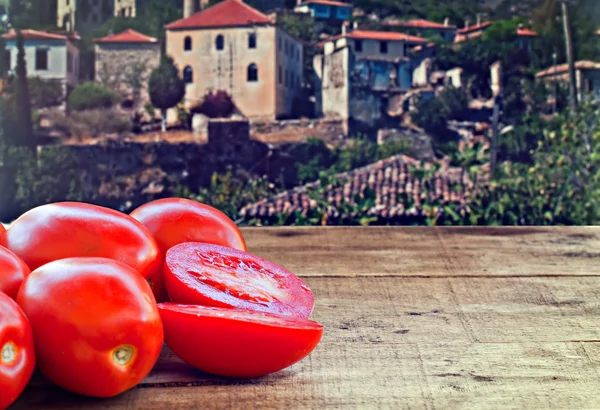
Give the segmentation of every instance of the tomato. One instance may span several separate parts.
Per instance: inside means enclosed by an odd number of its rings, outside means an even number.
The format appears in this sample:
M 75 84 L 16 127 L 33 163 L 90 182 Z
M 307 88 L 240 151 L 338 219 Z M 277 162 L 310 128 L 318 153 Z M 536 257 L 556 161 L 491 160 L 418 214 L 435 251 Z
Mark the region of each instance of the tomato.
M 320 341 L 323 333 L 323 326 L 313 321 L 245 310 L 228 309 L 168 303 L 158 305 L 165 331 L 165 340 L 170 349 L 180 358 L 190 365 L 206 372 L 226 377 L 257 377 L 281 370 L 299 361 L 311 353 Z
M 12 252 L 4 247 L 0 246 L 0 291 L 5 293 L 12 298 L 15 299 L 20 286 L 25 277 L 30 274 L 30 270 L 26 264 L 17 256 Z
M 154 236 L 161 250 L 164 254 L 172 247 L 178 244 L 188 242 L 204 242 L 233 248 L 246 251 L 246 245 L 241 233 L 233 221 L 220 211 L 212 207 L 187 199 L 172 198 L 153 201 L 138 208 L 131 213 L 132 217 L 142 223 Z
M 283 268 L 259 257 L 227 247 L 200 243 L 184 243 L 173 247 L 167 252 L 163 276 L 168 294 L 173 302 L 187 304 L 246 309 L 308 319 L 314 307 L 314 298 L 311 290 L 300 278 Z
M 0 223 L 0 246 L 6 246 L 6 230 L 2 223 Z
M 73 257 L 101 257 L 113 259 L 123 262 L 140 272 L 144 278 L 149 279 L 156 295 L 162 290 L 162 262 L 161 255 L 155 240 L 143 225 L 129 216 L 110 209 L 83 203 L 64 202 L 40 206 L 25 213 L 12 224 L 7 232 L 7 247 L 23 260 L 33 270 L 51 261 Z
M 6 408 L 17 399 L 25 388 L 30 379 L 35 367 L 35 360 L 34 341 L 30 324 L 26 316 L 16 303 L 7 295 L 0 291 L 0 409 Z
M 164 340 L 163 329 L 158 310 L 150 286 L 134 269 L 120 262 L 104 258 L 70 258 L 52 262 L 33 271 L 24 281 L 18 294 L 17 301 L 31 322 L 36 348 L 39 368 L 46 377 L 62 388 L 83 395 L 99 397 L 109 397 L 117 395 L 135 386 L 147 376 L 158 359 Z

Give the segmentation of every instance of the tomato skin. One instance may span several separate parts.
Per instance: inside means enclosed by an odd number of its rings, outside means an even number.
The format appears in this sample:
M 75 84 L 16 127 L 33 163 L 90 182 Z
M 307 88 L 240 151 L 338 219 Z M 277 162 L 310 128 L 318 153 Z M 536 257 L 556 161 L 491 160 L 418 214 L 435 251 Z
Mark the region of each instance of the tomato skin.
M 30 379 L 35 367 L 35 360 L 34 341 L 30 324 L 27 318 L 16 302 L 0 291 L 0 352 L 6 352 L 10 356 L 3 358 L 5 354 L 0 354 L 0 409 L 6 408 L 18 398 L 25 388 Z M 14 357 L 10 357 L 11 353 L 15 353 Z
M 70 258 L 52 262 L 37 269 L 28 276 L 19 290 L 17 301 L 29 319 L 33 330 L 39 368 L 45 376 L 60 387 L 78 394 L 97 397 L 109 397 L 117 395 L 135 386 L 147 376 L 158 359 L 164 340 L 163 328 L 152 291 L 147 282 L 132 268 L 120 262 L 104 258 Z M 131 359 L 125 363 L 119 364 L 114 359 L 115 351 L 123 352 L 130 348 Z
M 13 299 L 15 299 L 20 286 L 25 277 L 30 274 L 30 270 L 26 264 L 16 255 L 6 248 L 0 246 L 0 292 L 3 292 Z
M 235 223 L 219 210 L 210 206 L 192 200 L 177 198 L 168 198 L 153 201 L 139 207 L 130 214 L 135 219 L 141 222 L 154 236 L 163 254 L 167 252 L 170 248 L 178 244 L 188 242 L 204 242 L 233 248 L 246 251 L 246 245 L 242 235 Z
M 314 307 L 314 296 L 307 284 L 298 277 L 282 267 L 257 256 L 227 247 L 201 243 L 185 243 L 174 246 L 167 252 L 163 272 L 163 279 L 170 298 L 174 303 L 244 309 L 306 319 L 310 317 Z
M 222 376 L 240 378 L 258 377 L 281 370 L 299 361 L 310 354 L 322 338 L 323 326 L 310 320 L 292 318 L 244 310 L 215 308 L 191 305 L 180 305 L 172 303 L 164 303 L 158 305 L 165 330 L 165 340 L 170 349 L 180 358 L 190 365 L 206 372 Z
M 75 257 L 102 257 L 121 261 L 134 268 L 145 278 L 151 280 L 154 291 L 158 294 L 162 288 L 162 262 L 160 252 L 152 235 L 137 221 L 125 214 L 109 209 L 89 204 L 70 202 L 64 202 L 40 206 L 25 213 L 10 226 L 7 232 L 7 247 L 18 256 L 33 270 L 47 263 L 60 259 Z

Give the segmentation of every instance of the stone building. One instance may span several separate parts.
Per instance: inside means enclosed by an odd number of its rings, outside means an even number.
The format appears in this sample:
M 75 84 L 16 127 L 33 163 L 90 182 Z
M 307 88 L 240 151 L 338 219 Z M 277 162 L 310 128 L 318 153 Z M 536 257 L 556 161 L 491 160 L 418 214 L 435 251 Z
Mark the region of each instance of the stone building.
M 95 52 L 96 56 L 95 75 L 95 80 L 101 83 L 106 87 L 121 94 L 124 100 L 130 100 L 134 106 L 141 107 L 150 102 L 147 86 L 149 77 L 153 69 L 159 65 L 161 52 L 160 42 L 156 39 L 131 30 L 126 31 L 95 40 Z
M 56 14 L 57 20 L 57 26 L 67 31 L 89 32 L 101 25 L 112 17 L 116 16 L 127 17 L 136 17 L 137 0 L 57 0 L 57 10 Z
M 596 100 L 600 100 L 600 62 L 582 60 L 575 62 L 575 82 L 577 93 L 577 97 L 579 101 L 583 101 L 588 96 Z M 569 81 L 569 77 L 568 64 L 560 64 L 541 71 L 536 74 L 536 80 L 544 82 L 548 84 L 561 83 L 568 85 Z
M 180 69 L 187 86 L 185 103 L 190 107 L 199 104 L 208 92 L 223 90 L 232 95 L 235 104 L 244 116 L 256 119 L 275 119 L 292 115 L 294 101 L 301 93 L 303 66 L 303 44 L 280 28 L 267 16 L 239 0 L 226 0 L 218 4 L 166 26 L 166 51 Z

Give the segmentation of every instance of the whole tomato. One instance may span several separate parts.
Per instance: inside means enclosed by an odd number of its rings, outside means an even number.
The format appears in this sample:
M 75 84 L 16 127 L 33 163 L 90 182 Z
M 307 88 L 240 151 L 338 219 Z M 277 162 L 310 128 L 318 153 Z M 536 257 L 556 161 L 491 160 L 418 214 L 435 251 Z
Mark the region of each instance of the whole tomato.
M 0 247 L 0 292 L 4 292 L 11 298 L 15 299 L 20 286 L 25 277 L 30 274 L 30 269 L 28 267 L 19 257 L 9 250 L 1 246 Z
M 170 198 L 153 201 L 138 208 L 131 213 L 132 217 L 142 223 L 152 234 L 156 240 L 163 254 L 176 245 L 186 242 L 200 242 L 214 244 L 233 248 L 244 251 L 246 250 L 246 245 L 242 235 L 235 223 L 219 210 L 192 200 L 176 198 Z
M 17 219 L 9 228 L 6 235 L 7 247 L 18 256 L 33 270 L 49 262 L 70 257 L 102 257 L 120 261 L 134 268 L 145 278 L 149 280 L 156 295 L 160 293 L 162 286 L 162 260 L 156 241 L 144 226 L 129 216 L 111 209 L 83 203 L 65 202 L 45 205 L 30 210 Z
M 28 383 L 35 367 L 35 359 L 34 342 L 31 327 L 27 318 L 16 302 L 0 291 L 0 409 L 6 408 L 18 398 Z
M 103 258 L 70 258 L 49 263 L 32 272 L 22 284 L 17 301 L 29 319 L 33 330 L 39 368 L 43 374 L 60 387 L 78 394 L 99 397 L 109 397 L 117 395 L 135 386 L 147 376 L 158 359 L 163 343 L 163 329 L 156 303 L 148 283 L 132 268 L 120 262 Z

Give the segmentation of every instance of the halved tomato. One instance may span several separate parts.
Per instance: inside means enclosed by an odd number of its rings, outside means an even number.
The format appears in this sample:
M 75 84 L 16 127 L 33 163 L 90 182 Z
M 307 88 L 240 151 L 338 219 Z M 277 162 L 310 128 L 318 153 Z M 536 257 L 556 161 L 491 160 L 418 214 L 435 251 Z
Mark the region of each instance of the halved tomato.
M 216 208 L 192 200 L 177 198 L 168 198 L 153 201 L 139 207 L 130 214 L 135 219 L 141 222 L 151 233 L 155 238 L 164 255 L 170 248 L 178 244 L 188 242 L 202 242 L 231 247 L 239 250 L 246 251 L 246 245 L 241 233 L 233 221 Z
M 24 279 L 30 272 L 30 270 L 26 264 L 15 254 L 6 248 L 0 246 L 0 292 L 4 292 L 10 297 L 15 299 L 20 286 Z
M 70 257 L 102 257 L 120 261 L 134 268 L 145 278 L 149 280 L 156 296 L 162 291 L 162 258 L 156 241 L 144 226 L 129 216 L 111 209 L 84 203 L 64 202 L 40 206 L 25 213 L 16 220 L 7 231 L 7 247 L 18 256 L 33 270 L 49 262 Z
M 320 341 L 323 333 L 323 326 L 313 321 L 245 310 L 216 308 L 168 303 L 158 305 L 165 332 L 165 340 L 170 349 L 180 358 L 190 365 L 203 371 L 222 376 L 241 378 L 256 377 L 279 371 L 299 361 L 311 353 Z
M 22 284 L 18 294 L 17 301 L 30 321 L 33 331 L 39 368 L 45 376 L 60 387 L 79 394 L 98 397 L 111 397 L 132 388 L 146 377 L 157 361 L 164 342 L 163 328 L 151 288 L 138 272 L 121 262 L 104 258 L 69 258 L 52 262 L 33 271 Z
M 16 302 L 0 291 L 0 409 L 5 409 L 16 400 L 25 388 L 30 379 L 35 367 L 35 359 L 34 343 L 31 326 L 27 318 Z
M 273 263 L 254 255 L 227 247 L 200 243 L 185 243 L 174 246 L 167 252 L 163 276 L 168 294 L 172 301 L 177 303 L 232 308 L 238 308 L 302 318 L 309 318 L 314 307 L 314 296 L 307 284 L 291 272 Z

